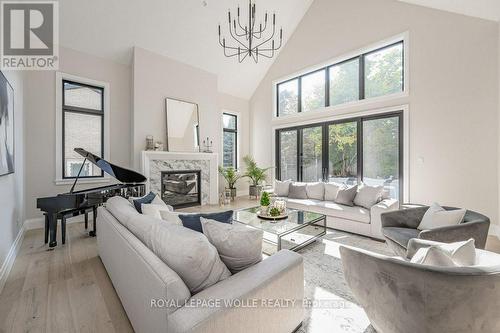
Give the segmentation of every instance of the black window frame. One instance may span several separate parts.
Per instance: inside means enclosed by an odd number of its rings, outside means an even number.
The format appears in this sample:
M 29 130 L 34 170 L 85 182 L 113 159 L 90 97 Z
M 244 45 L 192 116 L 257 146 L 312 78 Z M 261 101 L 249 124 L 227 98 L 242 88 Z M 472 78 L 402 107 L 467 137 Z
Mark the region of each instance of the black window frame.
M 358 100 L 352 102 L 357 102 L 370 99 L 393 95 L 391 94 L 365 98 L 365 57 L 369 55 L 397 45 L 402 45 L 402 88 L 401 93 L 406 92 L 405 77 L 405 40 L 402 39 L 397 41 L 380 47 L 332 64 L 310 71 L 289 79 L 276 83 L 276 117 L 280 118 L 279 101 L 279 89 L 280 85 L 287 83 L 291 81 L 298 80 L 298 93 L 297 114 L 302 113 L 302 86 L 301 82 L 303 77 L 314 73 L 323 70 L 325 71 L 325 107 L 332 106 L 330 103 L 330 68 L 334 67 L 353 60 L 358 59 L 359 71 L 359 96 Z M 333 106 L 340 106 L 347 103 L 343 103 L 334 105 Z
M 223 112 L 223 118 L 225 114 L 226 115 L 229 116 L 234 117 L 235 122 L 235 126 L 234 129 L 224 127 L 224 123 L 222 124 L 223 130 L 222 151 L 222 155 L 224 154 L 224 133 L 228 132 L 229 133 L 234 133 L 235 135 L 234 156 L 234 164 L 236 165 L 231 166 L 235 169 L 239 168 L 238 167 L 238 115 L 227 112 Z M 222 156 L 222 162 L 223 167 L 227 167 L 224 164 L 224 156 Z
M 322 181 L 328 181 L 329 171 L 329 127 L 330 125 L 354 122 L 357 124 L 357 181 L 359 185 L 363 179 L 363 122 L 366 121 L 398 117 L 399 137 L 398 136 L 399 159 L 398 164 L 399 196 L 398 200 L 403 203 L 404 195 L 404 110 L 391 111 L 391 112 L 355 117 L 347 118 L 331 121 L 308 124 L 276 129 L 275 132 L 275 178 L 281 181 L 281 150 L 280 133 L 283 131 L 297 131 L 297 174 L 296 176 L 297 182 L 302 182 L 302 165 L 301 161 L 303 153 L 302 140 L 302 132 L 304 128 L 318 127 L 322 127 Z
M 75 176 L 66 176 L 65 153 L 65 116 L 66 112 L 77 113 L 96 116 L 101 116 L 101 156 L 98 157 L 103 158 L 105 153 L 104 151 L 105 147 L 104 142 L 104 130 L 105 132 L 104 122 L 105 112 L 104 87 L 96 86 L 71 80 L 62 79 L 62 84 L 62 152 L 62 179 L 75 179 Z M 66 105 L 65 100 L 65 84 L 69 84 L 99 90 L 101 91 L 101 109 L 99 110 Z M 80 176 L 79 179 L 89 179 L 104 178 L 104 171 L 101 170 L 100 175 L 96 176 Z

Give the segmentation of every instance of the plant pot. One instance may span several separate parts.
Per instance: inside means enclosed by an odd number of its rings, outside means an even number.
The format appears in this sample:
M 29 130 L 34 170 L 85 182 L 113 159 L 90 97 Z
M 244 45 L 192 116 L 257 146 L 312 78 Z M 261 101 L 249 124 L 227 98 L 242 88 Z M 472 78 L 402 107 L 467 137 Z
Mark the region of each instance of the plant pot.
M 237 189 L 235 188 L 231 188 L 229 189 L 230 191 L 230 196 L 232 201 L 234 201 L 237 194 Z
M 268 215 L 269 206 L 260 206 L 260 211 L 261 215 Z
M 258 198 L 260 195 L 262 190 L 262 186 L 260 185 L 250 185 L 249 188 L 249 196 Z

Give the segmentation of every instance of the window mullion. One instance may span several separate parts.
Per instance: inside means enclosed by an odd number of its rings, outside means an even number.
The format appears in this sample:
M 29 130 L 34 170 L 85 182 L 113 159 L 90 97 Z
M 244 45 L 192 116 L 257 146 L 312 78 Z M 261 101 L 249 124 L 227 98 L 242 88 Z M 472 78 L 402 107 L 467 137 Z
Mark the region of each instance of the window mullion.
M 360 55 L 359 58 L 359 100 L 364 100 L 365 98 L 365 55 Z

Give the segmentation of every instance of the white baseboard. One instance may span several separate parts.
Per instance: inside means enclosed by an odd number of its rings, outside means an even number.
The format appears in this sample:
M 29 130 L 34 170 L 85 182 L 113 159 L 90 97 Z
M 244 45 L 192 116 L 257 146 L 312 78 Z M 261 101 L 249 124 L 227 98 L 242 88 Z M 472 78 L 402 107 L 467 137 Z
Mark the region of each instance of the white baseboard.
M 494 224 L 490 224 L 489 234 L 495 236 L 500 239 L 500 226 Z
M 21 245 L 24 238 L 25 231 L 24 224 L 19 231 L 12 245 L 11 246 L 9 251 L 0 269 L 0 294 L 4 287 L 10 272 L 12 268 L 18 253 Z

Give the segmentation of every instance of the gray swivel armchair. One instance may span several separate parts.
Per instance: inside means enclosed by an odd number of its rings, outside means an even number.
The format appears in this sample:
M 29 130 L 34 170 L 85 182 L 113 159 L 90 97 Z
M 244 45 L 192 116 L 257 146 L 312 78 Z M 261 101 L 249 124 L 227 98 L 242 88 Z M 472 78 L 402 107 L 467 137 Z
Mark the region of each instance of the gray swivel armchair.
M 382 234 L 383 234 L 389 247 L 399 256 L 405 258 L 409 240 L 413 238 L 417 238 L 448 243 L 461 241 L 465 241 L 471 238 L 475 239 L 475 246 L 480 249 L 484 249 L 486 244 L 490 222 L 489 218 L 483 215 L 473 211 L 467 210 L 463 220 L 460 224 L 451 226 L 437 228 L 432 230 L 418 230 L 417 228 L 429 206 L 418 207 L 388 212 L 381 215 Z M 458 209 L 453 207 L 442 207 L 448 210 Z
M 390 257 L 347 247 L 340 247 L 344 276 L 358 304 L 363 307 L 373 327 L 380 333 L 489 333 L 500 332 L 500 317 L 498 313 L 500 308 L 500 255 L 482 250 L 476 250 L 476 266 L 464 267 L 440 267 L 415 264 L 396 257 Z

